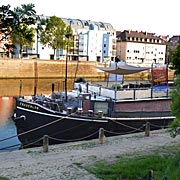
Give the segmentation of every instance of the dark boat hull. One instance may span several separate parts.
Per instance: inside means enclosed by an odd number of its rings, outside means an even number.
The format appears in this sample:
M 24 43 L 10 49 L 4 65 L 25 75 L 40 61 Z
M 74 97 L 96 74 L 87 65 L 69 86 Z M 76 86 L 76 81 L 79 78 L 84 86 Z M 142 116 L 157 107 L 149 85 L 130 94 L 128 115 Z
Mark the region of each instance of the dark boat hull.
M 151 126 L 151 130 L 153 130 L 167 127 L 169 123 L 173 120 L 173 117 L 155 117 L 143 118 L 145 117 L 137 118 L 107 118 L 103 117 L 101 118 L 84 116 L 76 114 L 67 115 L 50 110 L 44 107 L 37 104 L 33 103 L 22 102 L 17 100 L 16 111 L 16 118 L 14 118 L 15 123 L 17 130 L 18 137 L 24 148 L 28 147 L 37 146 L 41 146 L 43 142 L 43 135 L 49 135 L 49 144 L 55 144 L 64 143 L 83 140 L 88 140 L 98 138 L 99 134 L 99 129 L 104 128 L 105 132 L 105 136 L 112 136 L 144 131 L 146 123 L 149 122 Z
M 16 120 L 15 123 L 16 126 L 19 139 L 23 145 L 27 145 L 31 143 L 35 145 L 42 145 L 42 141 L 41 141 L 34 143 L 33 142 L 37 141 L 43 137 L 44 135 L 48 135 L 51 138 L 49 142 L 51 144 L 63 143 L 72 141 L 76 141 L 85 139 L 89 139 L 96 138 L 98 133 L 99 128 L 104 127 L 107 122 L 108 121 L 97 121 L 90 119 L 81 119 L 81 117 L 68 117 L 55 114 L 51 114 L 47 115 L 45 112 L 45 114 L 25 111 L 23 110 L 16 110 L 17 116 L 22 116 L 22 115 L 26 117 L 26 120 L 23 118 Z

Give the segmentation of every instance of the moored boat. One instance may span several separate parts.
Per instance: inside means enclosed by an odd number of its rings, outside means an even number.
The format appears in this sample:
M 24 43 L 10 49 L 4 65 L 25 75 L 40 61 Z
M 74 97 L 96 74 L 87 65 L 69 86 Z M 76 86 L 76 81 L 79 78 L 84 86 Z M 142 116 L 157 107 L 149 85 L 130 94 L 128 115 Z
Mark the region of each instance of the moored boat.
M 29 99 L 23 98 L 25 97 L 16 98 L 16 107 L 13 119 L 17 128 L 18 137 L 24 147 L 37 146 L 42 145 L 42 139 L 44 135 L 48 135 L 50 139 L 48 143 L 53 144 L 64 143 L 68 142 L 98 138 L 98 133 L 100 128 L 105 129 L 105 136 L 111 136 L 144 131 L 147 122 L 151 123 L 151 130 L 166 128 L 168 125 L 174 118 L 170 113 L 170 107 L 171 99 L 167 97 L 156 98 L 126 99 L 116 100 L 112 98 L 114 90 L 92 85 L 87 87 L 87 83 L 77 84 L 82 88 L 68 92 L 66 101 L 65 93 L 56 93 L 52 92 L 51 96 L 37 95 L 33 96 Z M 141 95 L 149 89 L 139 89 Z M 129 90 L 120 92 L 125 93 Z M 103 95 L 104 92 L 107 96 Z M 101 91 L 99 93 L 97 89 Z
M 16 98 L 16 106 L 13 120 L 14 120 L 17 130 L 18 137 L 23 147 L 37 146 L 42 145 L 42 139 L 44 135 L 49 135 L 49 144 L 55 144 L 76 141 L 93 139 L 98 137 L 99 129 L 103 128 L 106 136 L 111 136 L 124 134 L 144 131 L 146 123 L 151 124 L 151 130 L 166 128 L 168 125 L 174 118 L 171 114 L 170 110 L 171 98 L 168 97 L 169 90 L 167 86 L 163 87 L 163 91 L 156 88 L 156 92 L 152 87 L 140 86 L 131 86 L 127 88 L 123 88 L 118 91 L 116 85 L 114 89 L 92 84 L 86 83 L 75 83 L 75 87 L 74 90 L 67 92 L 67 87 L 65 92 L 54 92 L 54 84 L 52 87 L 52 93 L 50 96 L 40 95 L 36 95 L 35 92 L 33 97 L 28 98 L 20 97 Z M 101 70 L 116 74 L 126 74 L 139 72 L 149 69 L 147 68 L 130 66 L 130 65 L 123 64 L 119 66 L 116 66 L 108 68 L 98 68 Z

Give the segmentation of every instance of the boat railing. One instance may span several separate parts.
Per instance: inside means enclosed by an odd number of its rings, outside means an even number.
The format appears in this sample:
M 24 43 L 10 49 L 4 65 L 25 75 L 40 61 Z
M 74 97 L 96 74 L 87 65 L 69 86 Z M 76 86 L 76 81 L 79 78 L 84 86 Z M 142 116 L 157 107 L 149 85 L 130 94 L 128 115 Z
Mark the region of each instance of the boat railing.
M 57 102 L 49 101 L 36 100 L 35 102 L 43 106 L 48 108 L 49 109 L 55 110 L 59 112 L 61 111 L 61 109 L 58 103 Z
M 147 87 L 129 88 L 122 88 L 117 90 L 99 85 L 92 84 L 88 84 L 88 87 L 86 83 L 81 83 L 82 90 L 83 92 L 87 92 L 87 87 L 89 92 L 97 94 L 99 96 L 109 97 L 110 98 L 119 100 L 124 99 L 145 99 L 152 98 L 150 99 L 157 98 L 165 98 L 170 97 L 170 95 L 171 91 L 175 88 L 168 86 L 160 88 L 162 87 L 155 88 L 157 87 Z

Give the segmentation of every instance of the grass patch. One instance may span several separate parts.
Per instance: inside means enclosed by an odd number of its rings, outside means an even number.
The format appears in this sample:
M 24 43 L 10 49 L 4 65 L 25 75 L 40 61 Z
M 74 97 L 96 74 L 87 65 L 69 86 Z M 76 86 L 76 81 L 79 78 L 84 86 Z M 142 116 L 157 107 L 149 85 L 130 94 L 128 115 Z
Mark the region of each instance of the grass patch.
M 11 180 L 8 178 L 4 177 L 0 177 L 0 180 Z
M 163 179 L 164 176 L 167 176 L 169 180 L 180 180 L 180 150 L 179 146 L 175 146 L 177 147 L 170 147 L 152 151 L 148 154 L 140 153 L 134 154 L 130 154 L 128 157 L 128 154 L 123 155 L 118 157 L 116 162 L 112 163 L 107 162 L 103 161 L 93 164 L 93 166 L 86 167 L 86 170 L 94 174 L 99 178 L 105 180 L 138 180 L 147 179 L 147 177 L 149 170 L 153 170 L 153 175 L 155 179 Z

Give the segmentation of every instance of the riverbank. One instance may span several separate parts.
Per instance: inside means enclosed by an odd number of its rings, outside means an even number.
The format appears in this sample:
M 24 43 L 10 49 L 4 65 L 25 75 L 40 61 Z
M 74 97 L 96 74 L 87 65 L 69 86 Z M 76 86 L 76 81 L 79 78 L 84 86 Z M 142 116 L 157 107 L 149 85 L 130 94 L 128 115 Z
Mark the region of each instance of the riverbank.
M 44 79 L 53 78 L 64 78 L 65 76 L 66 66 L 66 62 L 64 61 L 50 60 L 36 60 L 30 59 L 26 60 L 20 59 L 3 59 L 5 60 L 0 60 L 0 68 L 1 66 L 0 77 L 2 79 L 7 79 L 5 78 L 12 79 L 22 79 L 29 78 L 27 79 L 40 78 Z M 98 66 L 102 66 L 102 64 L 95 62 L 88 62 L 80 61 L 82 62 L 72 61 L 68 61 L 67 66 L 68 66 L 68 70 L 67 74 L 68 78 L 72 79 L 76 76 L 79 77 L 83 77 L 86 79 L 91 79 L 104 80 L 105 76 L 105 73 L 101 71 L 96 68 Z
M 45 79 L 54 78 L 64 78 L 65 76 L 66 62 L 62 60 L 47 60 L 27 59 L 0 59 L 0 65 L 1 69 L 0 74 L 0 79 L 23 79 L 27 78 L 29 79 L 36 78 L 41 79 L 41 78 Z M 97 66 L 104 67 L 107 65 L 104 63 L 95 62 L 87 61 L 68 61 L 67 66 L 68 66 L 68 70 L 67 75 L 68 75 L 68 79 L 73 79 L 74 81 L 74 77 L 82 77 L 87 80 L 90 81 L 102 81 L 107 80 L 108 74 L 98 69 Z M 149 80 L 150 76 L 150 70 L 149 70 L 138 73 L 127 75 L 124 76 L 124 80 Z M 170 70 L 169 69 L 168 76 L 169 76 L 169 80 L 173 80 L 174 76 L 174 71 Z
M 143 133 L 139 133 L 106 138 L 105 143 L 103 144 L 99 144 L 98 140 L 85 141 L 49 146 L 49 152 L 43 153 L 42 147 L 27 149 L 11 152 L 6 152 L 0 153 L 0 160 L 1 164 L 0 169 L 0 176 L 4 176 L 9 178 L 11 180 L 73 180 L 98 180 L 93 174 L 89 174 L 83 167 L 87 165 L 91 165 L 97 161 L 101 160 L 114 161 L 117 156 L 129 153 L 139 152 L 140 153 L 150 152 L 154 149 L 166 146 L 170 146 L 180 144 L 180 135 L 175 138 L 170 137 L 168 130 L 158 130 L 156 131 L 152 131 L 149 137 L 145 137 Z

